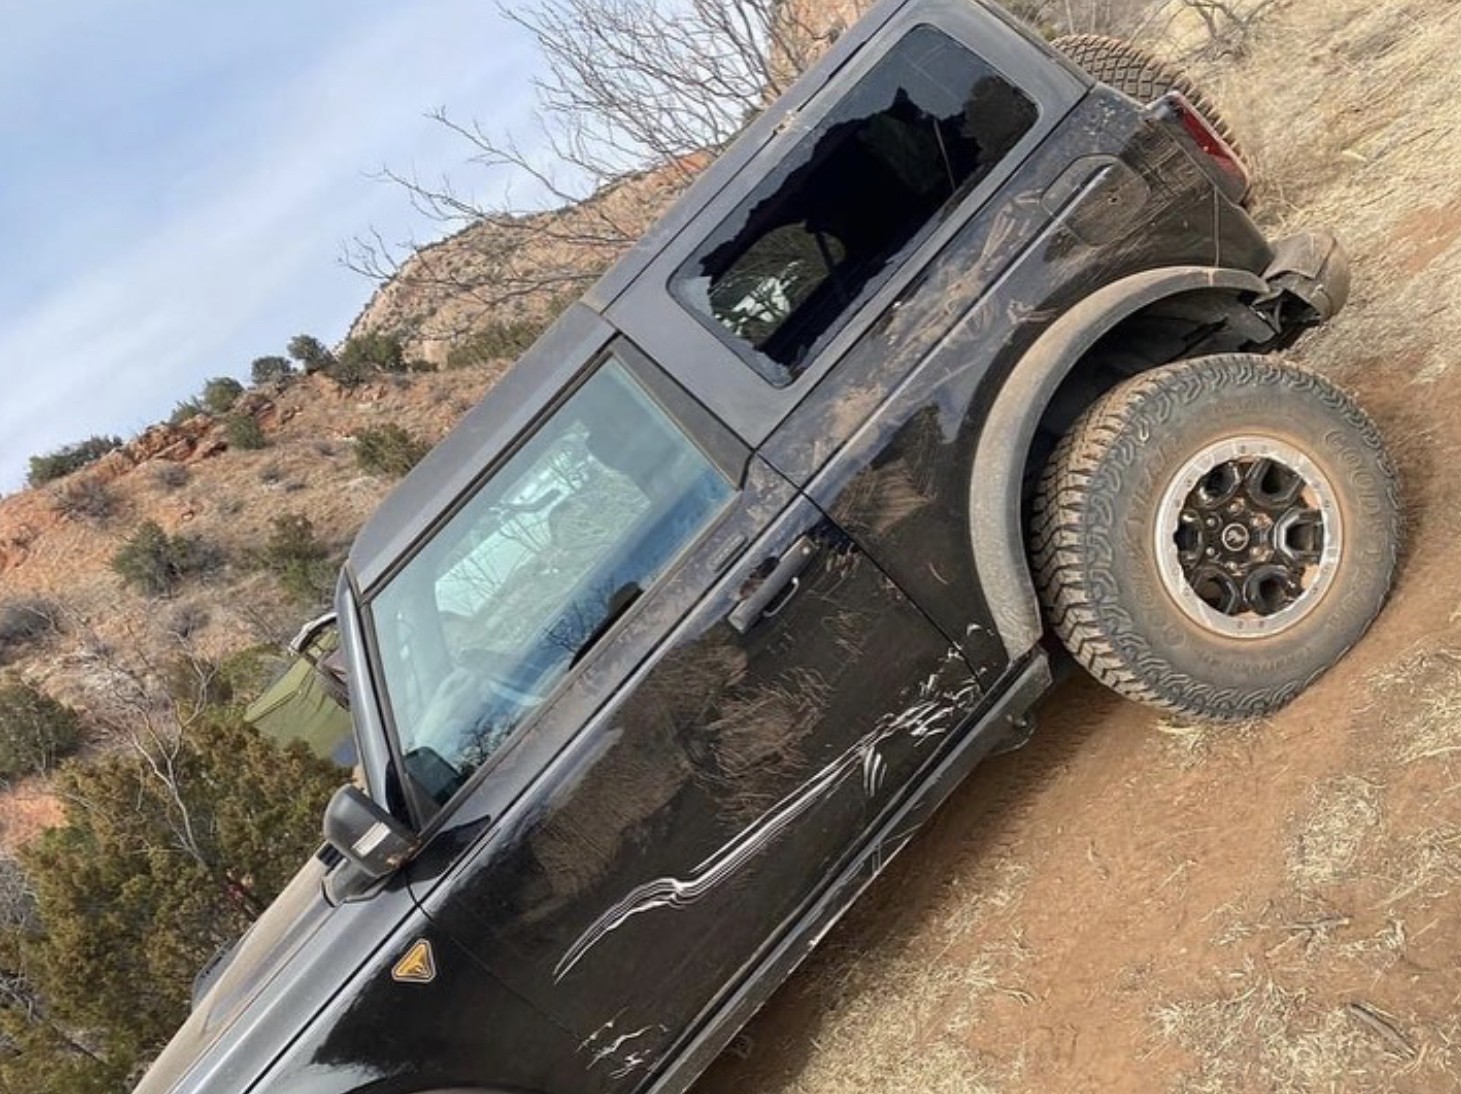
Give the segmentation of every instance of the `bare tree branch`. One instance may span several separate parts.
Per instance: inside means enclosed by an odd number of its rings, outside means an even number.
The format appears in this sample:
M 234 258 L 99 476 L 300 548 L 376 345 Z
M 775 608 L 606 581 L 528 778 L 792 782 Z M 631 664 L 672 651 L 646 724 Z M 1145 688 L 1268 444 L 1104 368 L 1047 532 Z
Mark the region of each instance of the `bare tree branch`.
M 392 246 L 375 231 L 353 240 L 342 259 L 347 266 L 380 282 L 395 278 L 398 289 L 414 298 L 453 303 L 450 309 L 436 308 L 431 329 L 412 332 L 430 338 L 453 338 L 503 311 L 520 312 L 581 290 L 643 233 L 658 212 L 838 34 L 840 23 L 814 28 L 802 5 L 781 0 L 540 0 L 525 8 L 503 8 L 503 16 L 533 36 L 547 68 L 537 82 L 538 128 L 530 142 L 455 119 L 442 108 L 430 117 L 465 143 L 471 164 L 506 182 L 500 200 L 485 205 L 447 181 L 426 181 L 385 168 L 377 176 L 401 188 L 420 214 L 457 232 L 450 247 L 417 247 L 411 239 Z

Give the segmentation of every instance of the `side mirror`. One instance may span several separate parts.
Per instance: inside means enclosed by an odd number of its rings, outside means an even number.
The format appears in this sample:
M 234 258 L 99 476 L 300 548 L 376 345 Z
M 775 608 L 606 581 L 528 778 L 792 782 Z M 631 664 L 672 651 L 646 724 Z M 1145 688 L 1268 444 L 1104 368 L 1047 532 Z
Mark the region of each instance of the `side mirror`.
M 323 825 L 325 840 L 373 880 L 395 872 L 415 847 L 414 833 L 354 785 L 344 785 L 335 792 L 325 811 Z
M 323 632 L 337 625 L 337 614 L 333 610 L 305 623 L 289 644 L 289 649 L 296 654 L 303 654 L 307 648 L 315 642 Z

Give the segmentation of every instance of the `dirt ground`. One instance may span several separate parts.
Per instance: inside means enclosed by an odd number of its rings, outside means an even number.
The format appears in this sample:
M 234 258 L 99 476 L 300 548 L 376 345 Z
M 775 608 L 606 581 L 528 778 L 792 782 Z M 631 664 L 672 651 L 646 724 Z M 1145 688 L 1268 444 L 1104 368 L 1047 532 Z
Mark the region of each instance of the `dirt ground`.
M 1390 439 L 1406 488 L 1407 546 L 1395 596 L 1366 640 L 1282 716 L 1234 731 L 1183 726 L 1110 696 L 1085 678 L 1066 684 L 1042 709 L 1036 742 L 982 767 L 698 1085 L 697 1094 L 784 1094 L 1138 1091 L 1461 1091 L 1461 508 L 1449 468 L 1461 452 L 1461 182 L 1461 128 L 1455 121 L 1461 10 L 1455 0 L 1302 0 L 1270 10 L 1242 59 L 1221 63 L 1215 88 L 1263 172 L 1261 210 L 1270 230 L 1324 223 L 1342 234 L 1355 264 L 1355 289 L 1348 311 L 1293 354 L 1357 392 Z

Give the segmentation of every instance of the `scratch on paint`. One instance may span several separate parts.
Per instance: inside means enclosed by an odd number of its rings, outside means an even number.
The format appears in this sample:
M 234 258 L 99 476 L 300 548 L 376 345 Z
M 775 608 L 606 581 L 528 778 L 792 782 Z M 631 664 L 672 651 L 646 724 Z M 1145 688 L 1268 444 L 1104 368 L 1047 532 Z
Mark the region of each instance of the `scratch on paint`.
M 637 1070 L 647 1067 L 654 1057 L 651 1053 L 643 1052 L 635 1052 L 625 1058 L 619 1067 L 610 1073 L 610 1077 L 615 1080 L 625 1077 Z
M 639 885 L 599 916 L 563 955 L 553 970 L 554 983 L 560 982 L 599 942 L 635 917 L 663 908 L 683 908 L 694 904 L 745 866 L 789 827 L 860 770 L 864 793 L 871 797 L 880 789 L 886 770 L 886 762 L 878 750 L 884 742 L 903 733 L 921 743 L 950 731 L 968 702 L 979 694 L 979 686 L 971 681 L 931 697 L 939 673 L 933 673 L 916 689 L 921 700 L 895 715 L 885 715 L 876 727 L 806 782 L 788 794 L 746 828 L 694 868 L 684 878 L 660 877 Z
M 617 1079 L 650 1065 L 656 1053 L 652 1048 L 638 1047 L 621 1057 L 619 1052 L 627 1046 L 653 1032 L 668 1032 L 668 1027 L 661 1024 L 651 1024 L 632 1031 L 620 1034 L 606 1043 L 599 1043 L 611 1034 L 622 1012 L 616 1016 L 579 1045 L 578 1051 L 591 1050 L 590 1070 L 602 1063 L 612 1064 L 611 1078 Z

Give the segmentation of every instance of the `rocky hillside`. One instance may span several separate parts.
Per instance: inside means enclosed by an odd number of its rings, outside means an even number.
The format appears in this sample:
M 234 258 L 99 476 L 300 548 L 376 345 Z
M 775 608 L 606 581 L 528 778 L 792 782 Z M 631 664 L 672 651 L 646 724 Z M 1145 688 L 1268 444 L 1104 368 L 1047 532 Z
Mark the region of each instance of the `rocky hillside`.
M 539 322 L 556 301 L 577 295 L 652 224 L 713 157 L 699 153 L 611 183 L 584 202 L 536 215 L 511 215 L 490 210 L 443 240 L 417 250 L 395 268 L 378 251 L 359 256 L 366 268 L 392 272 L 352 324 L 350 336 L 384 331 L 402 338 L 410 354 L 435 363 L 444 363 L 453 348 L 517 322 Z M 766 59 L 776 81 L 789 84 L 795 67 L 820 53 L 871 5 L 870 0 L 789 0 L 776 6 L 782 26 Z M 448 222 L 459 222 L 464 211 L 445 190 L 435 203 L 429 193 L 416 195 L 418 205 L 437 206 Z
M 517 323 L 538 324 L 559 299 L 576 295 L 664 210 L 704 163 L 691 159 L 662 170 L 632 177 L 577 206 L 529 216 L 485 218 L 412 254 L 376 292 L 351 327 L 350 337 L 385 331 L 402 339 L 410 355 L 443 365 L 453 348 Z
M 265 447 L 249 450 L 231 443 L 225 424 L 203 414 L 177 425 L 156 425 L 113 453 L 60 481 L 0 499 L 0 619 L 7 605 L 41 603 L 55 622 L 52 634 L 8 652 L 0 640 L 0 659 L 8 669 L 96 718 L 120 718 L 118 669 L 149 679 L 181 651 L 218 661 L 246 647 L 284 640 L 314 608 L 291 595 L 257 560 L 276 517 L 306 515 L 319 539 L 337 556 L 395 480 L 361 470 L 354 441 L 361 431 L 392 422 L 427 444 L 439 439 L 507 366 L 501 360 L 480 367 L 432 373 L 383 375 L 351 390 L 320 374 L 246 392 L 233 412 L 250 416 L 261 427 Z M 146 521 L 197 543 L 214 562 L 204 574 L 186 578 L 169 596 L 149 597 L 126 587 L 112 565 L 118 550 Z M 0 802 L 0 843 L 6 842 L 5 813 Z

